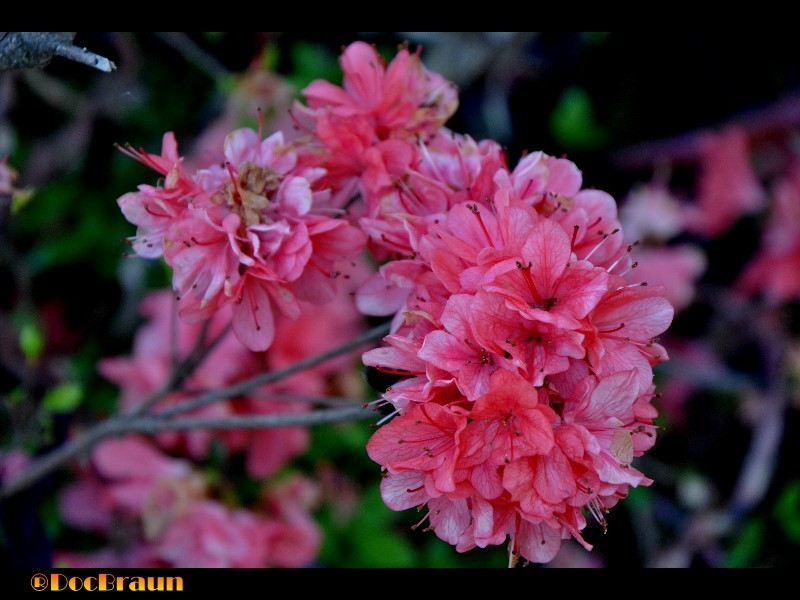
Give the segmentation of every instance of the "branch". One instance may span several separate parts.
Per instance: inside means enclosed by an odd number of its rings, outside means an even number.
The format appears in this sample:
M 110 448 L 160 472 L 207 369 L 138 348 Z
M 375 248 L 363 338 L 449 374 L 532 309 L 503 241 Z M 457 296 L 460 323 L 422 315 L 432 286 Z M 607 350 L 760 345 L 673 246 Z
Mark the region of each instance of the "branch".
M 386 323 L 375 327 L 356 338 L 344 344 L 306 359 L 302 360 L 282 369 L 261 374 L 224 388 L 207 392 L 186 401 L 174 405 L 160 413 L 159 417 L 170 417 L 180 413 L 190 411 L 218 401 L 244 394 L 259 386 L 275 381 L 299 371 L 305 370 L 336 356 L 349 352 L 368 342 L 374 341 L 383 337 L 389 332 L 390 324 Z
M 152 434 L 165 431 L 180 431 L 202 429 L 221 430 L 244 429 L 263 429 L 290 426 L 309 426 L 367 418 L 373 413 L 359 406 L 336 408 L 303 413 L 240 415 L 221 417 L 188 417 L 181 419 L 164 419 L 160 417 L 138 417 L 130 419 L 115 418 L 96 425 L 87 433 L 30 464 L 26 469 L 3 486 L 0 490 L 0 500 L 7 498 L 28 487 L 40 479 L 105 438 L 133 433 L 141 433 Z
M 0 491 L 0 500 L 7 498 L 26 488 L 78 455 L 87 450 L 104 438 L 116 432 L 118 425 L 116 418 L 95 425 L 90 431 L 64 445 L 33 461 L 19 474 L 4 484 Z
M 229 70 L 215 57 L 206 51 L 186 34 L 182 32 L 154 32 L 155 36 L 178 52 L 190 63 L 206 74 L 210 78 L 215 81 L 221 80 L 230 74 Z
M 212 417 L 199 416 L 174 419 L 166 419 L 159 416 L 142 417 L 122 422 L 111 433 L 123 434 L 136 432 L 150 434 L 166 431 L 181 431 L 201 429 L 222 430 L 245 429 L 263 429 L 288 426 L 309 426 L 335 422 L 367 418 L 374 413 L 358 405 L 352 405 L 348 407 L 325 409 L 302 413 L 259 414 Z
M 616 151 L 611 157 L 613 165 L 622 169 L 638 169 L 650 167 L 663 161 L 674 162 L 687 162 L 696 160 L 700 141 L 711 130 L 733 125 L 743 128 L 753 140 L 784 134 L 800 125 L 800 91 L 794 91 L 771 104 L 744 112 L 722 123 L 684 133 L 668 138 L 642 142 Z
M 355 399 L 338 396 L 322 395 L 312 395 L 289 392 L 264 390 L 264 391 L 256 390 L 248 394 L 248 400 L 260 400 L 291 403 L 299 403 L 334 407 L 336 406 L 353 407 L 356 403 Z M 209 388 L 182 388 L 182 391 L 191 394 L 197 395 L 209 392 Z M 361 404 L 362 408 L 366 408 L 367 404 Z M 157 416 L 163 416 L 160 412 Z
M 167 395 L 179 388 L 185 380 L 227 334 L 231 329 L 230 325 L 224 329 L 207 345 L 202 345 L 211 321 L 207 320 L 204 324 L 198 338 L 197 344 L 184 360 L 174 365 L 166 382 L 158 389 L 145 398 L 142 402 L 123 416 L 137 417 L 142 415 Z
M 356 338 L 332 349 L 295 363 L 278 371 L 265 373 L 225 388 L 209 392 L 175 406 L 155 416 L 140 416 L 135 413 L 119 415 L 93 426 L 90 430 L 53 451 L 31 462 L 25 470 L 0 488 L 0 499 L 6 498 L 26 488 L 86 450 L 105 437 L 133 432 L 153 433 L 159 431 L 197 429 L 265 428 L 292 425 L 312 425 L 366 417 L 371 413 L 358 406 L 315 411 L 308 413 L 299 413 L 264 415 L 240 415 L 222 418 L 190 417 L 179 419 L 170 419 L 174 415 L 214 402 L 243 394 L 256 387 L 306 369 L 337 356 L 351 351 L 366 343 L 382 338 L 388 333 L 391 324 L 387 323 L 373 328 Z M 144 401 L 150 405 L 174 389 L 166 384 Z M 168 383 L 177 381 L 176 368 L 171 375 Z
M 760 414 L 754 427 L 747 453 L 741 464 L 735 488 L 728 500 L 721 508 L 704 511 L 693 516 L 676 541 L 653 557 L 649 567 L 688 567 L 695 553 L 711 547 L 730 534 L 765 497 L 773 478 L 785 426 L 785 413 L 787 400 L 789 396 L 787 389 L 787 342 L 779 324 L 772 322 L 772 318 L 762 312 L 754 333 L 766 355 L 769 386 L 762 395 Z
M 0 71 L 43 67 L 50 63 L 54 56 L 60 56 L 105 72 L 112 72 L 117 66 L 108 59 L 72 44 L 76 32 L 0 32 Z

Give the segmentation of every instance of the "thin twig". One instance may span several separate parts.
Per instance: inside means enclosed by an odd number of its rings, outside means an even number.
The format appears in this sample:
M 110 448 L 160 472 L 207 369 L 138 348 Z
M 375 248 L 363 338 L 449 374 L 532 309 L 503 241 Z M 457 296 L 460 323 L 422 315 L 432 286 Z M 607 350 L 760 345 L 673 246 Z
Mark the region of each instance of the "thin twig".
M 360 336 L 337 347 L 300 361 L 278 371 L 265 373 L 220 390 L 215 390 L 178 405 L 154 417 L 131 414 L 118 415 L 95 425 L 82 435 L 45 455 L 32 461 L 24 471 L 4 484 L 0 491 L 0 499 L 6 498 L 26 488 L 88 449 L 105 437 L 136 431 L 148 432 L 175 429 L 214 428 L 228 428 L 228 423 L 237 423 L 230 428 L 244 427 L 246 423 L 259 423 L 253 428 L 291 425 L 310 425 L 357 418 L 364 418 L 370 413 L 359 406 L 284 415 L 242 415 L 233 420 L 229 417 L 224 421 L 202 417 L 170 419 L 173 415 L 214 402 L 243 394 L 258 386 L 309 368 L 332 358 L 349 352 L 364 344 L 385 337 L 391 325 L 387 323 L 371 329 Z M 164 395 L 170 391 L 166 385 L 145 400 L 152 403 L 158 394 Z M 173 374 L 171 381 L 177 377 Z
M 112 419 L 97 424 L 89 431 L 28 464 L 24 471 L 6 482 L 0 490 L 0 499 L 7 498 L 28 487 L 75 457 L 86 451 L 99 441 L 116 432 L 120 424 L 118 419 Z
M 124 422 L 120 422 L 113 433 L 130 433 L 134 432 L 150 434 L 166 431 L 179 431 L 203 429 L 220 430 L 245 429 L 262 429 L 289 426 L 309 426 L 334 422 L 366 418 L 373 415 L 372 411 L 366 410 L 360 405 L 352 405 L 348 407 L 331 408 L 299 413 L 255 414 L 232 415 L 217 417 L 198 416 L 173 419 L 165 419 L 160 416 L 141 417 Z
M 115 69 L 116 65 L 110 60 L 71 43 L 75 36 L 76 32 L 0 32 L 0 71 L 21 69 L 40 68 L 48 65 L 54 56 L 60 56 L 108 73 Z
M 742 461 L 736 485 L 727 502 L 719 509 L 706 510 L 693 516 L 676 541 L 653 556 L 648 566 L 655 567 L 688 567 L 693 556 L 713 546 L 726 536 L 730 535 L 763 499 L 768 491 L 778 460 L 778 454 L 785 426 L 784 415 L 788 398 L 786 369 L 787 343 L 779 325 L 772 323 L 764 324 L 764 311 L 755 332 L 766 355 L 770 386 L 762 393 L 761 404 L 762 410 L 753 431 L 747 453 Z
M 206 51 L 187 35 L 182 32 L 154 32 L 155 36 L 178 52 L 190 63 L 206 74 L 210 78 L 215 81 L 225 78 L 230 74 L 229 70 L 215 57 Z
M 639 169 L 652 166 L 662 161 L 677 162 L 689 162 L 697 159 L 700 140 L 711 130 L 718 129 L 728 126 L 738 126 L 745 130 L 752 139 L 765 138 L 774 135 L 782 135 L 800 125 L 800 93 L 796 90 L 772 103 L 740 114 L 725 122 L 684 133 L 664 139 L 643 142 L 622 149 L 614 153 L 611 158 L 615 166 L 624 169 Z
M 338 396 L 322 395 L 310 395 L 291 392 L 264 390 L 265 391 L 255 390 L 247 394 L 248 400 L 261 400 L 292 403 L 302 403 L 311 405 L 334 406 L 340 406 L 351 407 L 357 404 L 363 405 L 360 400 Z M 182 391 L 188 394 L 197 395 L 206 393 L 212 390 L 205 388 L 203 389 L 183 387 Z
M 207 345 L 203 345 L 210 322 L 208 319 L 203 325 L 197 343 L 189 355 L 182 361 L 174 365 L 166 382 L 158 389 L 145 398 L 141 403 L 125 415 L 139 417 L 144 414 L 168 394 L 178 389 L 185 380 L 227 334 L 231 329 L 230 325 L 225 328 Z
M 313 367 L 334 357 L 348 352 L 368 342 L 382 338 L 389 332 L 390 324 L 386 323 L 375 327 L 349 342 L 330 350 L 300 361 L 277 371 L 266 372 L 219 390 L 213 390 L 172 406 L 160 413 L 160 417 L 169 417 L 199 408 L 218 401 L 247 393 L 259 386 L 276 381 L 294 373 Z
M 68 59 L 94 68 L 101 71 L 108 73 L 116 69 L 116 64 L 105 57 L 98 55 L 83 48 L 73 45 L 58 44 L 54 51 L 55 55 L 61 56 Z
M 115 418 L 96 425 L 87 433 L 30 464 L 24 471 L 8 482 L 0 490 L 0 499 L 7 498 L 26 488 L 78 455 L 86 451 L 105 438 L 133 433 L 141 433 L 152 434 L 165 431 L 208 429 L 217 430 L 248 429 L 263 429 L 290 426 L 310 426 L 336 422 L 368 418 L 372 413 L 359 406 L 342 408 L 334 408 L 303 413 L 240 415 L 221 417 L 191 417 L 167 420 L 159 417 Z

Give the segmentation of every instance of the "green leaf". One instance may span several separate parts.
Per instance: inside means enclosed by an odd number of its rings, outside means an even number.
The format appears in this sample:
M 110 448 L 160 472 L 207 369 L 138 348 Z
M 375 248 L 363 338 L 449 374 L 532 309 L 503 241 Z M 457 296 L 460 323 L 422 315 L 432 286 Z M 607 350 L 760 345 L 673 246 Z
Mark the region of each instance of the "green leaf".
M 763 518 L 757 518 L 746 522 L 737 538 L 734 541 L 732 546 L 729 550 L 724 565 L 728 568 L 741 568 L 751 566 L 757 556 L 761 546 L 765 527 Z
M 11 202 L 11 214 L 15 216 L 29 203 L 34 194 L 34 188 L 26 188 L 24 189 L 15 189 L 12 195 Z
M 64 413 L 73 411 L 79 406 L 83 398 L 83 390 L 80 384 L 76 382 L 66 382 L 50 389 L 46 392 L 42 403 L 44 408 L 53 413 Z
M 52 540 L 58 538 L 64 528 L 64 523 L 61 517 L 56 497 L 51 495 L 42 501 L 38 509 L 38 513 L 40 521 L 45 531 L 47 538 Z
M 609 136 L 605 130 L 597 124 L 594 118 L 591 99 L 588 93 L 582 87 L 572 86 L 564 91 L 558 104 L 551 115 L 550 122 L 551 131 L 557 142 L 566 147 L 580 149 L 595 149 L 607 142 Z
M 70 178 L 58 182 L 44 185 L 37 189 L 35 196 L 32 201 L 24 203 L 25 211 L 17 211 L 15 222 L 15 230 L 21 234 L 31 234 L 41 232 L 49 225 L 63 221 L 67 212 L 71 209 L 75 197 L 79 196 L 80 190 L 76 182 Z
M 628 495 L 624 501 L 627 507 L 632 510 L 647 510 L 653 503 L 653 493 L 649 488 L 641 487 L 631 487 L 628 491 Z
M 20 327 L 19 342 L 19 346 L 25 356 L 26 360 L 31 364 L 35 364 L 38 360 L 45 346 L 45 340 L 44 335 L 39 326 L 33 318 L 26 318 Z
M 266 71 L 274 71 L 277 69 L 280 59 L 280 48 L 278 44 L 266 44 L 261 55 L 261 63 Z
M 786 537 L 796 543 L 800 544 L 800 480 L 792 480 L 785 488 L 776 502 L 773 513 L 777 521 L 781 524 Z
M 393 530 L 382 531 L 368 530 L 355 538 L 354 543 L 355 553 L 353 566 L 361 568 L 405 568 L 414 567 L 415 557 L 414 549 L 406 538 Z
M 401 515 L 391 510 L 383 502 L 377 485 L 366 490 L 354 520 L 350 527 L 353 534 L 354 561 L 360 567 L 410 567 L 414 565 L 414 550 L 407 536 L 402 534 L 395 527 L 400 519 Z
M 299 90 L 304 88 L 312 81 L 316 79 L 324 79 L 334 83 L 339 83 L 342 79 L 342 74 L 336 57 L 323 46 L 312 42 L 298 41 L 292 45 L 290 54 L 294 70 L 286 79 Z

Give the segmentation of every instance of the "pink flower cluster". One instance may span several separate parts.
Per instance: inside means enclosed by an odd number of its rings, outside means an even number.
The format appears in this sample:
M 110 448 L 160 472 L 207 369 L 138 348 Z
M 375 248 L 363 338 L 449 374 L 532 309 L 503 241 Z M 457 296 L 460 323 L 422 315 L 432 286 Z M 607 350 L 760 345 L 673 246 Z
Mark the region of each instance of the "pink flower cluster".
M 771 192 L 762 231 L 760 247 L 755 255 L 745 267 L 737 283 L 737 289 L 750 295 L 761 293 L 768 304 L 774 305 L 800 298 L 800 161 L 796 155 L 790 155 L 784 168 L 771 183 Z
M 324 170 L 302 165 L 293 147 L 285 142 L 280 131 L 261 141 L 261 134 L 247 128 L 230 132 L 224 142 L 224 162 L 191 172 L 184 168 L 173 133 L 165 133 L 161 156 L 127 148 L 128 153 L 166 177 L 160 186 L 140 185 L 138 191 L 125 194 L 117 201 L 125 217 L 139 228 L 131 241 L 136 254 L 150 258 L 162 256 L 173 271 L 173 286 L 178 294 L 181 317 L 195 322 L 209 318 L 224 306 L 231 305 L 234 333 L 249 350 L 260 351 L 269 348 L 275 336 L 275 313 L 296 320 L 302 312 L 299 300 L 321 305 L 335 296 L 337 280 L 353 257 L 358 256 L 365 242 L 364 234 L 343 219 L 327 216 L 331 192 L 321 182 Z
M 429 528 L 460 551 L 508 542 L 511 556 L 544 563 L 555 557 L 562 540 L 573 537 L 589 548 L 581 533 L 590 514 L 605 528 L 604 513 L 635 486 L 652 482 L 630 464 L 655 443 L 653 366 L 668 356 L 656 338 L 669 327 L 674 312 L 663 287 L 649 285 L 636 275 L 632 243 L 623 234 L 614 198 L 602 191 L 584 188 L 581 171 L 569 160 L 533 151 L 510 169 L 503 149 L 492 140 L 477 141 L 443 126 L 459 104 L 455 86 L 423 66 L 419 54 L 402 47 L 389 63 L 369 44 L 354 42 L 339 59 L 345 76 L 341 87 L 317 80 L 303 90 L 307 104 L 296 103 L 291 115 L 301 133 L 288 144 L 280 132 L 265 139 L 251 130 L 238 130 L 226 137 L 223 164 L 187 173 L 171 133 L 166 135 L 161 156 L 128 151 L 166 177 L 161 186 L 144 186 L 118 200 L 127 219 L 140 227 L 132 245 L 140 256 L 162 256 L 173 269 L 181 316 L 196 322 L 230 306 L 235 334 L 250 350 L 264 350 L 275 342 L 276 313 L 293 319 L 305 313 L 297 299 L 322 303 L 332 298 L 344 265 L 365 246 L 381 267 L 355 292 L 355 304 L 363 314 L 393 318 L 387 345 L 364 353 L 364 364 L 400 377 L 377 403 L 391 405 L 393 419 L 376 431 L 366 447 L 371 458 L 383 467 L 382 495 L 392 510 L 426 506 Z
M 429 72 L 404 48 L 388 66 L 369 45 L 357 42 L 343 52 L 344 87 L 314 81 L 305 91 L 310 107 L 298 111 L 315 137 L 300 159 L 326 169 L 327 182 L 342 182 L 346 200 L 357 192 L 363 201 L 358 223 L 369 238 L 368 247 L 383 265 L 357 292 L 356 303 L 365 314 L 393 316 L 388 346 L 364 353 L 364 364 L 401 377 L 377 403 L 392 405 L 394 418 L 376 431 L 366 447 L 370 457 L 386 470 L 380 489 L 388 506 L 396 510 L 426 506 L 430 529 L 461 551 L 510 541 L 511 555 L 543 563 L 554 557 L 562 540 L 573 536 L 589 548 L 581 533 L 589 513 L 605 526 L 604 512 L 627 494 L 628 487 L 651 483 L 630 462 L 654 444 L 653 366 L 667 355 L 655 338 L 669 326 L 674 312 L 662 289 L 638 280 L 612 197 L 600 190 L 582 189 L 582 174 L 571 161 L 537 152 L 526 155 L 511 171 L 501 147 L 490 140 L 479 142 L 442 127 L 455 105 L 454 88 Z
M 547 216 L 513 195 L 513 188 L 498 187 L 491 201 L 455 204 L 414 244 L 417 258 L 402 261 L 417 268 L 417 275 L 386 291 L 384 307 L 392 306 L 389 291 L 406 290 L 388 346 L 364 354 L 366 365 L 407 376 L 382 396 L 401 414 L 376 432 L 367 446 L 370 456 L 388 470 L 381 487 L 387 504 L 397 510 L 427 503 L 431 529 L 460 550 L 500 543 L 510 536 L 512 551 L 532 561 L 547 562 L 557 553 L 561 539 L 572 536 L 583 542 L 584 507 L 604 524 L 603 512 L 627 494 L 628 486 L 650 483 L 630 462 L 654 443 L 652 366 L 667 356 L 654 337 L 666 330 L 674 313 L 661 288 L 632 283 L 619 274 L 629 269 L 627 246 L 615 242 L 620 233 L 609 197 L 600 192 L 554 193 L 565 204 Z M 370 287 L 372 307 L 383 296 Z M 391 283 L 385 266 L 379 276 Z
M 322 535 L 311 514 L 319 495 L 318 484 L 298 474 L 275 479 L 286 466 L 309 447 L 308 429 L 295 426 L 252 430 L 164 432 L 156 435 L 153 443 L 138 435 L 104 442 L 93 451 L 90 468 L 81 470 L 79 481 L 65 490 L 60 503 L 62 516 L 71 527 L 91 531 L 108 539 L 109 545 L 89 554 L 58 552 L 58 561 L 71 566 L 301 567 L 312 563 L 319 549 Z M 176 361 L 183 360 L 201 343 L 217 342 L 179 389 L 169 394 L 152 408 L 155 415 L 203 391 L 222 388 L 269 369 L 278 369 L 333 347 L 359 333 L 364 326 L 345 287 L 332 301 L 314 310 L 303 304 L 308 314 L 303 319 L 278 321 L 273 344 L 266 353 L 249 352 L 225 327 L 231 323 L 230 307 L 222 307 L 209 321 L 204 342 L 199 338 L 204 326 L 175 319 L 175 300 L 168 291 L 151 292 L 141 303 L 146 320 L 135 336 L 132 355 L 105 358 L 97 366 L 103 375 L 121 387 L 120 409 L 126 413 L 137 408 L 147 397 L 165 384 Z M 312 409 L 308 402 L 282 399 L 276 394 L 317 395 L 354 388 L 343 358 L 254 389 L 251 393 L 184 413 L 222 418 L 232 415 L 304 412 Z M 254 506 L 218 502 L 219 486 L 199 469 L 213 449 L 227 465 L 240 455 L 247 475 L 263 484 L 264 492 Z
M 195 348 L 202 328 L 200 324 L 180 322 L 174 324 L 175 349 L 171 348 L 173 312 L 175 300 L 168 291 L 150 293 L 142 303 L 142 312 L 149 320 L 138 329 L 135 337 L 132 356 L 105 357 L 98 365 L 99 372 L 121 388 L 120 410 L 132 411 L 167 381 L 176 360 L 182 360 Z M 250 431 L 214 432 L 207 430 L 192 430 L 184 432 L 164 432 L 156 436 L 159 445 L 170 452 L 181 454 L 196 460 L 204 460 L 208 455 L 211 444 L 215 439 L 228 453 L 242 452 L 245 456 L 245 467 L 252 477 L 267 477 L 307 448 L 308 432 L 300 426 Z M 271 356 L 280 357 L 279 347 L 286 337 L 279 334 L 269 353 L 252 353 L 242 346 L 234 336 L 225 334 L 182 385 L 183 391 L 173 391 L 154 407 L 156 414 L 203 391 L 217 389 L 236 383 L 266 369 Z M 267 385 L 253 391 L 251 395 L 211 404 L 187 414 L 220 417 L 238 414 L 261 414 L 293 410 L 306 411 L 310 409 L 307 403 L 274 401 L 269 399 L 270 392 L 278 391 L 275 385 Z M 302 380 L 282 382 L 285 388 L 299 393 L 319 393 L 323 378 L 308 376 Z M 208 342 L 221 334 L 230 322 L 230 309 L 217 311 L 211 320 L 206 336 Z
M 175 567 L 210 568 L 233 567 L 303 567 L 316 556 L 321 539 L 320 532 L 310 513 L 317 495 L 316 487 L 310 480 L 296 475 L 265 488 L 256 506 L 250 509 L 232 507 L 210 496 L 211 489 L 204 477 L 189 461 L 167 455 L 138 435 L 101 442 L 94 450 L 90 467 L 83 471 L 78 481 L 67 487 L 59 498 L 60 512 L 66 523 L 74 528 L 91 531 L 108 541 L 106 545 L 90 552 L 56 551 L 55 565 L 84 568 Z
M 707 269 L 707 257 L 698 244 L 677 240 L 687 227 L 686 223 L 702 211 L 719 210 L 716 205 L 708 202 L 695 205 L 683 205 L 675 194 L 664 184 L 655 181 L 647 184 L 639 185 L 632 189 L 623 201 L 620 211 L 620 219 L 626 233 L 641 242 L 637 252 L 637 276 L 651 284 L 664 285 L 666 297 L 678 312 L 691 304 L 695 296 L 695 283 Z M 713 215 L 704 213 L 707 220 L 714 221 Z M 722 161 L 713 161 L 713 164 L 720 165 Z

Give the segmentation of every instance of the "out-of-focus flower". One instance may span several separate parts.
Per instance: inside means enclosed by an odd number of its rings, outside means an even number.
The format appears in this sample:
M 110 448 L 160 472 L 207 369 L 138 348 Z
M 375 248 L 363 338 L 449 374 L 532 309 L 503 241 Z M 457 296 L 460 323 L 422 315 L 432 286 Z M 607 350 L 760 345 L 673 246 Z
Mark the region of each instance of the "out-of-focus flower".
M 650 285 L 658 285 L 663 286 L 665 296 L 677 311 L 684 309 L 690 305 L 695 297 L 695 283 L 703 274 L 707 267 L 707 260 L 705 255 L 699 247 L 691 244 L 679 244 L 661 247 L 638 247 L 635 256 L 637 261 L 636 276 L 640 281 L 645 281 Z
M 620 220 L 629 239 L 638 240 L 643 243 L 650 241 L 655 242 L 665 242 L 681 233 L 684 227 L 682 207 L 680 203 L 665 185 L 654 183 L 650 183 L 635 187 L 624 200 L 620 209 Z
M 78 529 L 87 529 L 109 540 L 109 546 L 87 553 L 56 551 L 55 563 L 75 567 L 199 567 L 213 568 L 232 567 L 302 567 L 312 562 L 319 549 L 320 533 L 310 514 L 317 501 L 315 484 L 299 476 L 292 477 L 266 490 L 263 500 L 253 507 L 230 508 L 209 496 L 209 486 L 188 461 L 167 456 L 138 435 L 101 442 L 92 453 L 92 470 L 83 471 L 80 480 L 63 491 L 59 504 L 61 513 L 67 523 Z
M 766 199 L 766 195 L 754 172 L 750 155 L 750 147 L 748 137 L 744 130 L 735 126 L 731 126 L 719 132 L 709 132 L 700 138 L 698 151 L 700 172 L 698 176 L 695 203 L 684 207 L 683 221 L 686 229 L 706 237 L 714 237 L 725 231 L 742 215 L 755 212 L 763 206 Z
M 19 449 L 7 450 L 0 450 L 0 481 L 5 481 L 13 478 L 20 474 L 25 469 L 31 458 L 27 453 Z
M 761 239 L 761 245 L 757 253 L 746 266 L 736 284 L 737 289 L 748 294 L 761 293 L 768 302 L 775 304 L 794 299 L 800 298 L 800 161 L 793 159 L 785 173 L 776 180 L 770 199 L 769 210 Z

